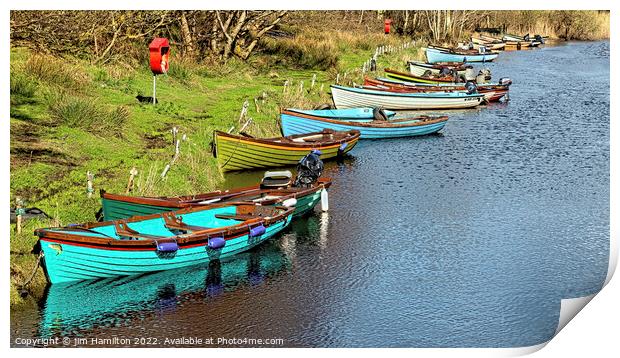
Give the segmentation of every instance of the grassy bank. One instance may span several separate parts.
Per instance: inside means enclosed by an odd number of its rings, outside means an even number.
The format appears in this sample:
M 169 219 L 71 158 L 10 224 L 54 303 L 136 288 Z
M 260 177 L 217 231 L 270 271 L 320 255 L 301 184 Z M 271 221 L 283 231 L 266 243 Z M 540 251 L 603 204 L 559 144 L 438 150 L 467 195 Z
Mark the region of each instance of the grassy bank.
M 245 62 L 233 59 L 224 64 L 211 63 L 195 64 L 173 57 L 168 76 L 158 76 L 157 89 L 159 105 L 141 104 L 134 98 L 139 94 L 151 96 L 152 76 L 146 64 L 136 67 L 122 63 L 96 65 L 71 57 L 61 58 L 38 54 L 24 48 L 12 48 L 11 56 L 11 203 L 20 196 L 28 207 L 37 206 L 54 219 L 28 222 L 19 236 L 11 226 L 11 307 L 34 302 L 43 292 L 45 279 L 40 268 L 29 288 L 29 299 L 20 299 L 17 287 L 29 277 L 36 259 L 31 250 L 37 239 L 31 234 L 36 227 L 92 221 L 100 206 L 98 191 L 103 188 L 110 192 L 125 193 L 131 168 L 138 169 L 132 195 L 175 195 L 205 192 L 217 188 L 224 178 L 209 149 L 214 130 L 239 129 L 246 120 L 238 121 L 244 101 L 249 102 L 248 115 L 254 120 L 245 131 L 258 137 L 279 135 L 277 119 L 281 107 L 311 108 L 319 104 L 331 102 L 328 86 L 338 77 L 341 83 L 362 82 L 362 63 L 372 56 L 377 46 L 387 45 L 398 46 L 408 39 L 377 34 L 371 36 L 342 32 L 326 34 L 314 30 L 296 32 L 297 41 L 265 39 L 264 50 Z M 416 58 L 420 53 L 417 47 L 378 57 L 378 67 L 402 67 L 406 59 Z M 178 127 L 180 137 L 186 135 L 180 146 L 180 156 L 163 179 L 161 174 L 175 152 L 171 130 Z M 94 174 L 94 192 L 89 199 L 87 191 L 87 172 Z M 313 75 L 317 80 L 312 87 Z

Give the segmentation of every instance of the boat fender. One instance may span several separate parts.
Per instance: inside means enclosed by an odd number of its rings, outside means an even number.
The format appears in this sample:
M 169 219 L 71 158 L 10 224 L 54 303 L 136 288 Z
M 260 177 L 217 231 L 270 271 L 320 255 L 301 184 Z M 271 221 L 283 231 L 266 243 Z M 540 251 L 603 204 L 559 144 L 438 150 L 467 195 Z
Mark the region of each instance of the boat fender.
M 467 94 L 472 94 L 477 92 L 477 87 L 475 83 L 471 81 L 467 81 L 469 82 L 466 82 L 465 87 L 467 91 Z
M 178 249 L 178 244 L 175 242 L 163 242 L 157 244 L 157 251 L 162 252 L 176 252 Z
M 226 239 L 225 241 L 224 237 L 213 237 L 208 239 L 208 247 L 215 250 L 223 248 L 226 244 Z
M 329 210 L 329 199 L 327 190 L 324 187 L 321 192 L 321 209 L 324 213 L 325 212 Z
M 291 198 L 284 200 L 282 203 L 283 206 L 288 207 L 294 207 L 297 203 L 297 202 L 296 198 Z
M 266 231 L 266 227 L 261 224 L 253 228 L 250 228 L 249 233 L 249 237 L 256 237 L 261 235 L 265 233 Z

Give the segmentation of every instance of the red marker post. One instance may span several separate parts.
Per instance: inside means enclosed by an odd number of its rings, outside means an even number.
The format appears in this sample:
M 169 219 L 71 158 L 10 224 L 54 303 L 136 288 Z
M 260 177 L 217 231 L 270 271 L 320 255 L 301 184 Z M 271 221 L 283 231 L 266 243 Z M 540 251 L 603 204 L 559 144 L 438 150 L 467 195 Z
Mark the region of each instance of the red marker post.
M 391 26 L 392 19 L 385 19 L 384 22 L 384 33 L 387 34 L 385 35 L 390 34 Z

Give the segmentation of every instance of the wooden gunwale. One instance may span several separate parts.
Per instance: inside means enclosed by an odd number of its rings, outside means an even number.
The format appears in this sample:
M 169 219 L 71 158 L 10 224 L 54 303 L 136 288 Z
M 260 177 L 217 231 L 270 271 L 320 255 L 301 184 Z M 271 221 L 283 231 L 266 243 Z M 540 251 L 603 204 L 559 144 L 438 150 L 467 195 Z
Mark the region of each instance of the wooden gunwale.
M 365 86 L 367 83 L 371 86 L 383 86 L 387 89 L 375 88 L 372 89 L 389 91 L 396 90 L 403 90 L 403 92 L 408 90 L 412 92 L 423 92 L 427 91 L 432 92 L 447 92 L 462 91 L 466 90 L 464 84 L 458 83 L 452 85 L 454 86 L 432 86 L 416 87 L 415 84 L 402 84 L 386 82 L 376 79 L 365 78 Z M 482 84 L 477 86 L 480 93 L 492 91 L 508 91 L 508 87 L 506 85 L 492 84 Z
M 308 188 L 261 189 L 259 185 L 250 186 L 239 188 L 224 192 L 220 191 L 195 195 L 196 196 L 162 197 L 134 197 L 120 194 L 102 193 L 101 198 L 106 199 L 129 203 L 147 205 L 164 207 L 181 208 L 196 206 L 213 205 L 214 204 L 200 204 L 201 201 L 223 197 L 222 200 L 231 199 L 242 202 L 243 196 L 250 196 L 266 194 L 279 195 L 285 196 L 283 198 L 261 201 L 260 205 L 270 205 L 278 201 L 305 196 L 310 194 L 321 188 L 329 188 L 332 182 L 330 178 L 319 178 L 317 183 Z
M 97 237 L 72 233 L 67 233 L 50 230 L 62 230 L 71 231 L 73 228 L 66 227 L 62 228 L 36 229 L 34 234 L 44 240 L 53 242 L 107 249 L 117 248 L 123 250 L 155 250 L 156 240 L 124 240 L 113 238 Z M 249 230 L 249 226 L 261 223 L 267 227 L 284 219 L 294 211 L 294 207 L 288 208 L 281 205 L 274 208 L 283 212 L 271 217 L 262 217 L 257 215 L 255 218 L 222 228 L 215 228 L 184 234 L 165 237 L 166 240 L 175 240 L 182 248 L 197 246 L 205 242 L 215 234 L 221 234 L 227 240 L 242 236 Z M 151 215 L 137 216 L 126 219 L 83 224 L 74 228 L 77 232 L 80 228 L 89 229 L 112 225 L 116 222 L 125 222 L 129 223 L 155 219 L 162 217 L 161 213 L 149 214 Z M 200 206 L 185 208 L 174 212 L 175 215 L 179 215 L 230 206 L 258 206 L 253 203 L 232 203 L 212 204 L 207 208 Z
M 361 92 L 362 94 L 391 97 L 392 96 L 399 96 L 399 93 L 395 92 L 386 91 L 378 90 L 366 90 L 370 92 Z M 359 89 L 364 90 L 364 89 L 352 87 L 347 87 L 336 85 L 332 85 L 332 87 L 336 87 L 343 91 L 349 92 L 360 93 L 359 91 L 354 91 Z M 435 95 L 435 96 L 432 95 L 428 96 L 424 96 L 425 99 L 432 98 L 439 98 L 443 99 L 447 96 Z M 471 94 L 469 98 L 483 97 L 483 94 Z M 407 93 L 403 93 L 400 95 L 407 95 Z M 410 94 L 416 94 L 414 91 Z M 446 91 L 441 91 L 444 92 Z M 458 98 L 460 97 L 455 97 Z
M 469 68 L 473 68 L 474 67 L 463 62 L 442 62 L 431 64 L 413 61 L 408 61 L 408 64 L 420 67 L 439 70 L 446 67 L 458 71 L 464 71 Z
M 383 72 L 397 76 L 403 77 L 410 78 L 414 80 L 422 80 L 438 82 L 449 84 L 457 83 L 454 78 L 450 77 L 427 77 L 417 76 L 410 73 L 407 73 L 394 70 L 387 68 Z
M 449 48 L 439 46 L 429 45 L 428 48 L 433 49 L 451 54 L 462 55 L 489 55 L 496 54 L 499 52 L 495 51 L 488 51 L 481 53 L 477 50 L 468 50 Z
M 322 131 L 278 138 L 267 138 L 263 139 L 242 137 L 219 131 L 214 132 L 221 139 L 230 141 L 247 142 L 260 146 L 278 149 L 305 151 L 311 149 L 322 148 L 326 149 L 339 147 L 344 142 L 349 142 L 359 137 L 360 133 L 355 130 L 344 132 L 325 129 Z M 293 139 L 307 137 L 322 134 L 324 135 L 329 134 L 333 135 L 335 139 L 330 139 L 322 141 L 310 142 L 294 142 Z
M 310 119 L 335 124 L 346 125 L 355 127 L 378 128 L 404 128 L 427 125 L 437 123 L 443 122 L 448 120 L 448 116 L 440 116 L 436 117 L 422 116 L 413 117 L 399 120 L 400 121 L 407 121 L 420 120 L 420 122 L 406 123 L 394 123 L 394 120 L 386 121 L 363 122 L 343 121 L 320 117 L 284 110 L 280 113 L 296 117 Z M 429 120 L 424 119 L 433 118 Z

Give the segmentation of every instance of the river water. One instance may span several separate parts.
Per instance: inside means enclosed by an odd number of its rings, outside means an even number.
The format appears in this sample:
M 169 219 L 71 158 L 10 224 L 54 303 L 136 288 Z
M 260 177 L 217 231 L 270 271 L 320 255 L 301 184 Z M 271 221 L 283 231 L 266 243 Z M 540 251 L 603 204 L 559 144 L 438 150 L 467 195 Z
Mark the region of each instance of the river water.
M 451 118 L 440 134 L 417 138 L 360 142 L 343 163 L 327 163 L 325 175 L 333 178 L 329 213 L 319 212 L 298 220 L 281 235 L 254 250 L 226 262 L 139 277 L 49 287 L 38 309 L 11 313 L 11 345 L 21 345 L 15 339 L 65 337 L 84 346 L 183 346 L 183 341 L 164 341 L 185 338 L 189 346 L 258 346 L 259 342 L 242 339 L 283 339 L 266 342 L 268 346 L 307 347 L 509 347 L 533 345 L 549 340 L 556 330 L 561 299 L 584 296 L 600 290 L 606 276 L 609 250 L 609 42 L 581 42 L 556 45 L 534 50 L 502 53 L 496 63 L 484 65 L 493 71 L 494 78 L 509 77 L 513 80 L 509 102 L 466 111 L 447 111 Z M 231 187 L 253 183 L 262 176 L 262 171 L 228 174 L 226 185 Z

